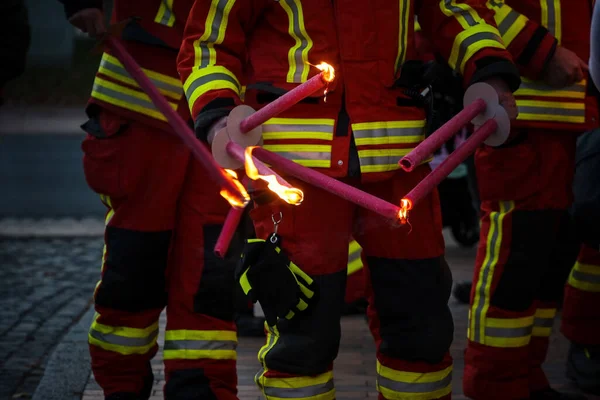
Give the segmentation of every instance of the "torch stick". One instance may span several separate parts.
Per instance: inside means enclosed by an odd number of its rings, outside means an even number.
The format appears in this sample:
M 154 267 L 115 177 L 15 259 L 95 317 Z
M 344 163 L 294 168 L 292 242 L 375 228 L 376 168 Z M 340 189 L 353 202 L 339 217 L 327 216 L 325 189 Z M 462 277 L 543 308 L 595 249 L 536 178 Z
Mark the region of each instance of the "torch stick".
M 223 227 L 219 236 L 216 243 L 214 250 L 215 254 L 220 258 L 224 258 L 229 248 L 232 239 L 236 231 L 239 224 L 244 213 L 244 208 L 234 208 L 232 207 L 228 213 L 225 220 Z
M 402 209 L 399 207 L 379 198 L 309 168 L 300 165 L 281 156 L 259 147 L 253 149 L 253 155 L 258 159 L 282 171 L 284 174 L 289 175 L 327 191 L 357 205 L 370 210 L 380 215 L 393 220 L 402 222 Z
M 475 117 L 486 109 L 486 102 L 482 99 L 478 99 L 465 108 L 455 116 L 434 132 L 399 161 L 399 165 L 406 171 L 409 172 L 428 158 L 457 132 L 471 121 Z
M 165 116 L 174 131 L 180 138 L 190 149 L 198 162 L 202 164 L 206 170 L 210 178 L 220 186 L 225 197 L 229 199 L 231 204 L 239 207 L 248 203 L 249 199 L 247 194 L 242 192 L 231 177 L 216 163 L 208 149 L 202 144 L 198 140 L 195 135 L 183 119 L 174 111 L 166 100 L 144 73 L 138 64 L 117 39 L 107 35 L 105 40 L 108 45 L 114 54 L 121 62 L 130 75 L 150 98 L 154 104 Z
M 487 139 L 496 132 L 498 125 L 497 120 L 491 119 L 487 121 L 478 129 L 461 145 L 456 149 L 437 167 L 415 186 L 403 199 L 408 205 L 409 209 L 413 207 L 436 188 L 445 178 L 480 146 Z

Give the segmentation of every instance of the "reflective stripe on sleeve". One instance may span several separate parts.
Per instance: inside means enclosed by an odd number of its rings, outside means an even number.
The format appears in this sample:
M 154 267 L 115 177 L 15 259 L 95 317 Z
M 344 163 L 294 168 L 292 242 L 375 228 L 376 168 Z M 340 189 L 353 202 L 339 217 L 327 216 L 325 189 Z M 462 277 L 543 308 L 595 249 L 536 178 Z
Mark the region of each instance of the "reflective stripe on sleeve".
M 155 18 L 154 22 L 170 27 L 173 27 L 175 22 L 175 16 L 173 12 L 172 13 L 173 7 L 173 0 L 162 0 L 157 14 Z
M 212 66 L 194 70 L 186 80 L 184 84 L 184 89 L 189 105 L 191 111 L 195 103 L 199 97 L 211 90 L 222 90 L 229 89 L 239 96 L 241 93 L 241 84 L 235 75 L 224 66 Z
M 515 38 L 525 27 L 528 21 L 527 17 L 515 11 L 510 7 L 501 2 L 488 1 L 488 7 L 493 9 L 495 13 L 494 17 L 505 46 L 509 46 Z
M 562 28 L 561 5 L 560 0 L 540 0 L 540 4 L 542 13 L 542 25 L 547 28 L 550 33 L 558 40 L 558 44 L 561 44 L 562 34 Z
M 195 67 L 199 68 L 203 68 L 216 63 L 216 54 L 214 46 L 222 43 L 224 39 L 228 22 L 229 14 L 236 0 L 212 0 L 208 15 L 205 24 L 204 33 L 199 39 L 194 42 L 195 58 Z
M 503 49 L 505 48 L 499 32 L 494 26 L 486 24 L 482 22 L 461 32 L 456 36 L 448 62 L 451 67 L 459 73 L 463 73 L 466 64 L 474 54 L 483 49 L 491 47 Z

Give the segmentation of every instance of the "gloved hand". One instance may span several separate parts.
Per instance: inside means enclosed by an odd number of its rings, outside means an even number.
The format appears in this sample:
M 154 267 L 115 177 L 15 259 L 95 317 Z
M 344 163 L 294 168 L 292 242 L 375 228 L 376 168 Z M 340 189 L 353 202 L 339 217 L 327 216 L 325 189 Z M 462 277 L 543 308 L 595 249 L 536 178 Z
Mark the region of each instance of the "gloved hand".
M 217 132 L 219 132 L 219 131 L 227 126 L 227 117 L 222 117 L 216 121 L 211 125 L 207 131 L 207 142 L 210 146 L 211 145 Z
M 244 292 L 253 302 L 259 301 L 264 312 L 267 323 L 271 326 L 275 326 L 279 318 L 291 319 L 298 313 L 307 311 L 316 302 L 317 290 L 315 282 L 295 264 L 291 262 L 285 253 L 280 247 L 281 238 L 273 233 L 268 240 L 254 239 L 248 240 L 236 271 L 236 279 L 240 284 Z

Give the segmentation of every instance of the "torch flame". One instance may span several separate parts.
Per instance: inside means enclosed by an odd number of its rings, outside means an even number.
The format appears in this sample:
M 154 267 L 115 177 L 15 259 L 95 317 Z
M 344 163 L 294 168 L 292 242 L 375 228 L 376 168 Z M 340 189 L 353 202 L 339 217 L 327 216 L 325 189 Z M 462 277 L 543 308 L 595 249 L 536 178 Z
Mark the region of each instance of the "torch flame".
M 226 172 L 234 178 L 233 181 L 237 188 L 244 198 L 245 202 L 241 202 L 236 196 L 232 194 L 228 191 L 224 189 L 220 191 L 220 195 L 228 201 L 232 207 L 237 208 L 243 208 L 247 205 L 250 200 L 250 198 L 244 186 L 239 182 L 237 173 L 234 171 L 229 169 L 225 169 Z
M 406 223 L 408 220 L 408 213 L 412 208 L 412 202 L 408 199 L 402 199 L 400 203 L 400 209 L 398 213 L 398 217 L 399 219 L 402 223 Z
M 248 177 L 253 180 L 261 179 L 268 183 L 268 188 L 286 202 L 292 205 L 299 205 L 303 201 L 304 195 L 300 189 L 285 186 L 279 183 L 275 175 L 270 175 L 264 176 L 259 174 L 259 172 L 254 163 L 252 155 L 252 151 L 256 146 L 251 147 L 247 147 L 245 151 L 245 169 Z
M 322 62 L 318 65 L 314 66 L 323 72 L 322 76 L 324 80 L 327 82 L 331 82 L 334 80 L 335 76 L 335 69 L 330 65 L 324 62 Z

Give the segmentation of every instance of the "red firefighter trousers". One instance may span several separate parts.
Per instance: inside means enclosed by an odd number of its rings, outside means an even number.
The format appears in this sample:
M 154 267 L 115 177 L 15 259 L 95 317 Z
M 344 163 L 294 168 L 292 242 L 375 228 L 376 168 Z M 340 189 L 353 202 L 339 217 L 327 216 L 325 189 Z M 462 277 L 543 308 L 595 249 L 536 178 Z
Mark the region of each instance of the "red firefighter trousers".
M 576 135 L 572 133 L 555 133 L 530 130 L 516 132 L 515 139 L 501 148 L 482 147 L 477 151 L 475 159 L 481 200 L 481 234 L 471 295 L 471 304 L 463 386 L 465 395 L 476 400 L 512 400 L 529 398 L 530 392 L 544 389 L 549 385 L 541 366 L 545 358 L 557 305 L 564 285 L 564 274 L 561 270 L 567 263 L 562 258 L 562 235 L 567 233 L 567 209 L 571 203 Z
M 447 305 L 452 280 L 443 262 L 444 245 L 437 193 L 430 195 L 410 213 L 410 226 L 400 226 L 367 210 L 358 207 L 322 190 L 291 178 L 285 178 L 305 192 L 305 199 L 301 207 L 290 206 L 280 201 L 257 205 L 251 212 L 258 237 L 265 238 L 273 232 L 272 216 L 284 215 L 277 232 L 282 236 L 282 245 L 292 261 L 314 278 L 319 288 L 319 302 L 310 314 L 298 315 L 269 328 L 267 343 L 258 354 L 263 367 L 255 379 L 267 399 L 293 399 L 316 398 L 323 400 L 335 400 L 332 367 L 337 355 L 340 337 L 340 318 L 344 301 L 349 239 L 352 235 L 362 247 L 367 261 L 370 286 L 370 325 L 377 344 L 377 366 L 379 399 L 393 399 L 403 395 L 419 393 L 422 399 L 450 399 L 452 362 L 448 352 L 453 333 L 452 317 Z M 366 184 L 351 182 L 361 189 L 395 204 L 429 172 L 428 166 L 422 166 L 412 173 L 399 172 L 389 180 Z
M 212 256 L 212 249 L 229 206 L 219 195 L 219 189 L 205 178 L 201 168 L 177 137 L 133 121 L 128 121 L 102 110 L 83 127 L 89 133 L 82 144 L 84 171 L 89 186 L 98 193 L 107 208 L 102 276 L 94 295 L 96 314 L 89 336 L 93 373 L 108 399 L 116 393 L 137 393 L 142 398 L 148 398 L 153 381 L 150 361 L 157 352 L 158 318 L 168 301 L 164 351 L 166 374 L 165 398 L 175 400 L 189 396 L 189 390 L 207 399 L 236 399 L 235 345 L 236 337 L 230 292 L 233 288 L 232 267 Z
M 565 289 L 565 296 L 562 315 L 561 331 L 569 340 L 583 346 L 600 346 L 600 299 L 600 252 L 596 249 L 582 245 L 577 261 L 570 274 Z

